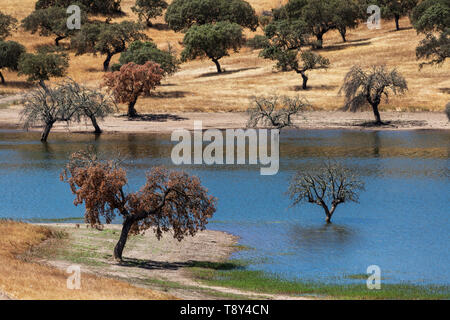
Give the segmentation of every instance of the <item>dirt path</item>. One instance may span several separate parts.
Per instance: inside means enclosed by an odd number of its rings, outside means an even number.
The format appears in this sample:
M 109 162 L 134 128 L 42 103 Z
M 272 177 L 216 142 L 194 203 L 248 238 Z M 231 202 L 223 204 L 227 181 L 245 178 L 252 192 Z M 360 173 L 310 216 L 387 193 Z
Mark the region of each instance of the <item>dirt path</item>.
M 450 123 L 444 113 L 420 112 L 415 113 L 399 112 L 382 112 L 382 119 L 389 124 L 381 127 L 373 127 L 371 123 L 373 116 L 371 112 L 359 112 L 355 113 L 338 111 L 311 111 L 304 113 L 295 120 L 295 125 L 301 129 L 346 129 L 369 130 L 404 130 L 427 129 L 450 129 Z M 189 112 L 191 113 L 162 114 L 162 113 L 146 115 L 133 121 L 124 116 L 107 117 L 100 125 L 104 132 L 155 133 L 165 133 L 169 134 L 176 129 L 193 129 L 194 121 L 202 121 L 203 129 L 214 128 L 222 129 L 235 128 L 245 128 L 248 117 L 246 113 L 219 113 Z M 13 105 L 7 108 L 0 109 L 0 128 L 21 128 L 20 121 L 20 114 L 21 106 Z M 51 131 L 56 132 L 89 132 L 94 131 L 89 123 L 75 124 L 57 123 Z M 39 127 L 29 129 L 33 131 L 42 131 Z
M 112 260 L 111 253 L 120 231 L 120 225 L 107 225 L 103 231 L 94 230 L 83 225 L 78 228 L 72 224 L 52 224 L 48 226 L 62 228 L 68 235 L 68 241 L 63 248 L 46 243 L 40 250 L 38 254 L 43 262 L 64 270 L 69 266 L 75 264 L 81 265 L 82 272 L 117 278 L 121 280 L 130 282 L 135 285 L 162 291 L 183 299 L 229 299 L 240 298 L 285 300 L 290 299 L 304 299 L 306 298 L 283 295 L 262 294 L 234 289 L 207 285 L 196 281 L 191 275 L 190 267 L 214 266 L 220 268 L 221 264 L 226 264 L 231 253 L 236 250 L 237 237 L 223 232 L 207 230 L 180 242 L 167 235 L 159 242 L 151 231 L 144 235 L 130 238 L 125 249 L 123 264 L 118 264 Z

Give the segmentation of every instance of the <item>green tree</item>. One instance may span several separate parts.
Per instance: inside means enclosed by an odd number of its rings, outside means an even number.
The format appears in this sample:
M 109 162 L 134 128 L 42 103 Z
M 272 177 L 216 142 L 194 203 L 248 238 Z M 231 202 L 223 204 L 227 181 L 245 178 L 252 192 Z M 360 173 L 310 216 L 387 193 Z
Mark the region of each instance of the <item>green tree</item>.
M 136 23 L 128 21 L 124 21 L 120 23 L 103 23 L 97 22 L 85 24 L 77 34 L 71 38 L 71 47 L 76 50 L 76 55 L 80 55 L 88 53 L 105 55 L 106 59 L 104 60 L 103 67 L 105 72 L 108 70 L 111 59 L 116 54 L 124 52 L 127 48 L 128 44 L 138 40 L 147 39 L 146 35 L 142 31 L 142 26 Z
M 289 20 L 286 19 L 273 21 L 265 29 L 266 36 L 269 40 L 265 48 L 260 52 L 260 56 L 266 59 L 277 61 L 276 68 L 282 71 L 294 71 L 301 75 L 303 81 L 302 88 L 307 89 L 308 76 L 306 74 L 307 70 L 320 69 L 325 69 L 329 67 L 330 63 L 328 59 L 309 50 L 304 51 L 303 47 L 308 44 L 308 40 L 310 35 L 305 27 L 305 22 L 301 20 Z
M 222 57 L 229 55 L 229 50 L 233 50 L 237 52 L 245 42 L 241 26 L 235 23 L 225 22 L 219 22 L 214 24 L 194 25 L 186 32 L 183 42 L 185 47 L 181 55 L 181 60 L 183 61 L 192 60 L 201 57 L 206 57 L 212 60 L 215 64 L 217 68 L 217 72 L 221 74 L 222 70 L 219 61 Z
M 169 6 L 166 12 L 165 19 L 171 29 L 175 31 L 182 31 L 187 29 L 194 25 L 201 25 L 223 21 L 227 21 L 231 23 L 235 23 L 245 28 L 256 30 L 259 23 L 255 11 L 248 2 L 241 0 L 174 0 Z
M 84 6 L 89 13 L 94 14 L 117 14 L 121 13 L 121 8 L 120 6 L 121 0 L 79 0 L 75 1 L 71 0 L 37 0 L 35 7 L 36 10 L 40 9 L 44 9 L 56 6 L 66 8 L 73 4 L 77 4 L 78 3 Z
M 135 13 L 136 13 L 141 21 L 145 22 L 148 27 L 152 26 L 151 20 L 157 17 L 162 15 L 164 9 L 168 8 L 168 3 L 164 0 L 136 0 L 135 5 L 130 9 Z
M 356 28 L 362 20 L 368 16 L 366 14 L 367 6 L 362 6 L 360 1 L 356 0 L 342 0 L 336 2 L 335 14 L 333 18 L 334 23 L 336 28 L 339 32 L 342 38 L 343 42 L 346 42 L 346 38 L 347 30 Z
M 69 61 L 68 56 L 64 53 L 39 51 L 35 54 L 29 53 L 22 54 L 18 65 L 19 75 L 24 75 L 28 76 L 28 81 L 33 82 L 37 80 L 44 90 L 48 90 L 44 82 L 52 77 L 61 77 L 65 76 L 69 65 Z
M 25 53 L 25 47 L 18 43 L 13 41 L 4 41 L 0 40 L 0 79 L 2 84 L 4 84 L 5 80 L 3 75 L 1 71 L 3 69 L 8 69 L 12 71 L 18 71 L 18 65 L 21 55 Z
M 418 59 L 427 59 L 428 61 L 420 64 L 420 67 L 429 64 L 441 65 L 450 55 L 450 4 L 448 0 L 424 0 L 412 11 L 411 20 L 417 32 L 425 34 L 425 39 L 421 41 L 419 45 L 416 49 L 416 55 Z
M 16 29 L 18 20 L 13 17 L 4 13 L 0 12 L 0 40 L 3 40 L 9 36 L 10 36 L 12 31 Z
M 40 36 L 55 36 L 55 45 L 58 46 L 60 41 L 74 34 L 76 30 L 70 30 L 67 26 L 67 21 L 68 15 L 65 7 L 47 7 L 49 8 L 35 10 L 28 16 L 22 20 L 22 27 L 33 34 L 38 32 Z M 84 10 L 81 10 L 81 24 L 86 20 L 86 15 L 84 14 Z
M 396 24 L 396 30 L 400 30 L 399 21 L 401 17 L 409 15 L 416 6 L 419 0 L 378 0 L 377 3 L 381 9 L 381 14 L 384 19 L 394 19 Z
M 180 62 L 176 57 L 169 47 L 168 51 L 161 50 L 157 48 L 156 44 L 149 42 L 136 41 L 131 43 L 127 50 L 122 53 L 119 60 L 120 64 L 115 64 L 112 69 L 116 71 L 120 70 L 120 66 L 133 62 L 140 65 L 144 65 L 146 62 L 151 61 L 158 63 L 163 70 L 165 75 L 169 75 L 174 73 L 178 70 Z

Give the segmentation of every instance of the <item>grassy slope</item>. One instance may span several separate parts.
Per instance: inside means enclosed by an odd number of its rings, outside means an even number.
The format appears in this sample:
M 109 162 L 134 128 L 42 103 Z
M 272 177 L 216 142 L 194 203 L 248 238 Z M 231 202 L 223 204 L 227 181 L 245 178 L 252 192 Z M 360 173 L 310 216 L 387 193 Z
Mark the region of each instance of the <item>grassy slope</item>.
M 442 111 L 449 99 L 450 83 L 448 61 L 442 68 L 428 67 L 419 72 L 418 63 L 415 58 L 415 48 L 422 37 L 411 28 L 408 19 L 402 19 L 401 26 L 407 29 L 395 33 L 393 22 L 383 22 L 382 30 L 368 30 L 365 25 L 350 31 L 347 44 L 341 43 L 340 37 L 335 31 L 325 35 L 325 48 L 321 53 L 330 59 L 332 66 L 328 71 L 321 70 L 310 72 L 310 90 L 306 92 L 299 91 L 300 81 L 298 75 L 292 72 L 286 73 L 275 72 L 271 61 L 264 60 L 258 57 L 258 52 L 243 48 L 240 52 L 223 59 L 222 64 L 228 72 L 219 76 L 214 73 L 215 68 L 213 63 L 207 60 L 185 63 L 177 74 L 165 80 L 164 86 L 158 88 L 156 97 L 142 99 L 138 101 L 137 109 L 142 112 L 161 111 L 241 111 L 247 109 L 249 97 L 256 94 L 271 94 L 304 95 L 319 109 L 336 109 L 342 106 L 342 98 L 337 95 L 344 76 L 352 65 L 357 64 L 368 66 L 375 64 L 386 64 L 390 67 L 397 67 L 408 81 L 410 90 L 405 96 L 391 99 L 384 109 L 415 111 L 421 110 Z M 68 75 L 78 81 L 95 86 L 100 84 L 103 74 L 101 70 L 103 57 L 87 55 L 75 57 L 72 53 Z M 0 0 L 0 10 L 21 19 L 32 11 L 35 0 Z M 170 43 L 180 52 L 182 36 L 169 30 L 148 29 L 147 34 L 163 49 Z M 52 38 L 43 38 L 20 30 L 10 38 L 25 44 L 30 52 L 43 44 L 53 44 Z M 9 85 L 5 87 L 0 87 L 0 93 L 12 93 L 22 91 L 30 87 L 23 77 L 17 77 L 16 73 L 4 72 Z M 277 6 L 280 0 L 248 0 L 255 8 L 257 12 Z M 124 19 L 137 19 L 130 9 L 135 0 L 122 0 L 122 6 L 127 15 Z M 162 16 L 157 22 L 162 26 L 164 22 Z M 113 60 L 118 60 L 118 55 Z
M 173 299 L 172 296 L 146 289 L 136 287 L 124 282 L 82 273 L 82 288 L 78 290 L 68 290 L 66 284 L 68 274 L 55 268 L 33 262 L 21 256 L 31 248 L 38 245 L 45 240 L 53 238 L 60 238 L 64 235 L 59 232 L 54 232 L 48 228 L 28 224 L 9 221 L 0 221 L 0 291 L 3 291 L 13 298 L 20 299 L 131 299 Z

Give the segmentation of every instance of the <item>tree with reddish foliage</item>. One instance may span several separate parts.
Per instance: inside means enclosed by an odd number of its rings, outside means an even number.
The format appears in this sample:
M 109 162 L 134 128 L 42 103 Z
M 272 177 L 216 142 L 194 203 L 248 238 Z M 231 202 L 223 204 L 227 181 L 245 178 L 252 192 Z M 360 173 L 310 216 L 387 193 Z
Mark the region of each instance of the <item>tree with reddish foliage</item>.
M 194 236 L 198 231 L 202 231 L 216 210 L 216 199 L 208 194 L 208 190 L 202 186 L 198 177 L 191 176 L 184 172 L 170 171 L 161 167 L 153 168 L 147 173 L 146 183 L 138 192 L 126 194 L 124 188 L 127 183 L 126 171 L 120 167 L 117 161 L 100 161 L 92 151 L 75 152 L 61 175 L 61 180 L 69 183 L 71 189 L 76 197 L 74 203 L 76 205 L 85 204 L 85 221 L 93 227 L 102 228 L 102 218 L 108 224 L 112 222 L 118 214 L 123 217 L 123 225 L 120 237 L 114 249 L 114 258 L 121 262 L 123 250 L 127 241 L 129 234 L 140 234 L 153 227 L 157 238 L 161 239 L 163 233 L 172 231 L 174 238 L 181 242 L 186 236 Z
M 104 85 L 106 85 L 112 93 L 117 101 L 123 103 L 128 103 L 128 117 L 136 117 L 137 113 L 135 109 L 135 105 L 140 95 L 149 95 L 154 88 L 161 83 L 164 73 L 159 64 L 149 61 L 143 65 L 139 65 L 132 62 L 122 66 L 119 71 L 107 74 L 104 77 Z

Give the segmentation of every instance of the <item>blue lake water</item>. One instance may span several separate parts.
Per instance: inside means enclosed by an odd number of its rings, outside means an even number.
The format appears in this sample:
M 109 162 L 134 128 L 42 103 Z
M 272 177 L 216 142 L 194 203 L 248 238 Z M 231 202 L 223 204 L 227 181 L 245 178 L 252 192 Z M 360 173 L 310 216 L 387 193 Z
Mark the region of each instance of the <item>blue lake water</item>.
M 249 269 L 272 272 L 289 279 L 297 278 L 330 282 L 352 282 L 344 275 L 363 274 L 369 265 L 379 265 L 386 282 L 398 282 L 450 284 L 450 238 L 449 211 L 450 197 L 450 133 L 446 131 L 416 131 L 390 132 L 335 130 L 306 131 L 292 130 L 281 133 L 280 172 L 274 176 L 260 176 L 259 166 L 182 166 L 188 172 L 198 175 L 213 195 L 219 198 L 218 210 L 208 228 L 225 231 L 240 236 L 240 243 L 254 249 L 233 253 L 233 258 L 252 260 Z M 138 189 L 144 182 L 146 170 L 155 165 L 165 165 L 174 169 L 170 159 L 172 144 L 169 136 L 145 134 L 110 134 L 97 137 L 86 134 L 51 134 L 48 145 L 39 142 L 39 134 L 9 131 L 0 131 L 0 183 L 1 195 L 0 218 L 35 219 L 78 217 L 83 215 L 83 207 L 73 207 L 73 198 L 67 185 L 59 181 L 59 174 L 71 153 L 92 144 L 99 152 L 120 154 L 128 171 L 130 192 Z M 360 196 L 360 204 L 344 204 L 337 209 L 332 226 L 324 224 L 324 214 L 321 208 L 307 204 L 292 209 L 285 193 L 292 175 L 298 170 L 310 170 L 328 158 L 339 160 L 355 170 L 366 183 L 366 191 Z

